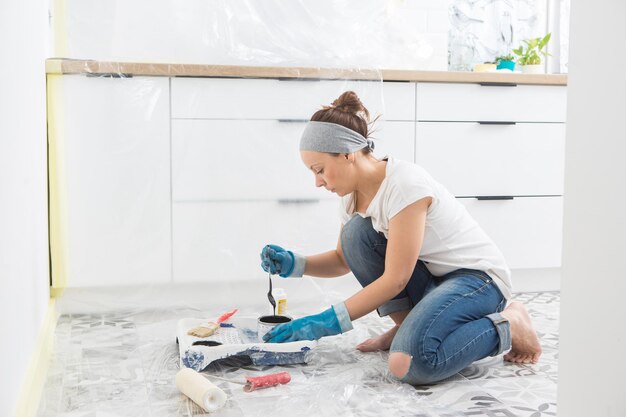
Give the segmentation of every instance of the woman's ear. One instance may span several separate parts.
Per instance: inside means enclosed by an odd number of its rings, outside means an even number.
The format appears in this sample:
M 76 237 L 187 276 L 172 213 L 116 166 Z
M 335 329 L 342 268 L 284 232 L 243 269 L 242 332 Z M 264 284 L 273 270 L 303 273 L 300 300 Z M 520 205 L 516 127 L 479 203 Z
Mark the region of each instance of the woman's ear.
M 351 154 L 344 154 L 345 159 L 350 163 L 353 163 L 355 158 L 354 155 L 354 153 L 349 153 Z

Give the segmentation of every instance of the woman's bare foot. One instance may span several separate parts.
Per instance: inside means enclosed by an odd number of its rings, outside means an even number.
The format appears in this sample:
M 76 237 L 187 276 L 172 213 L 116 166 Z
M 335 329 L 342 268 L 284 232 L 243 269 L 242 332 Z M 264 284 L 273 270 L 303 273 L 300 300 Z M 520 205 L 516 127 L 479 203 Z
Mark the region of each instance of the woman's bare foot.
M 373 352 L 381 350 L 385 351 L 389 350 L 394 337 L 398 330 L 400 326 L 396 325 L 385 333 L 383 335 L 368 339 L 355 347 L 360 351 L 363 352 Z
M 512 302 L 500 313 L 509 321 L 512 340 L 512 349 L 504 356 L 504 360 L 517 363 L 537 363 L 542 352 L 539 339 L 532 325 L 530 317 L 524 305 L 518 302 Z

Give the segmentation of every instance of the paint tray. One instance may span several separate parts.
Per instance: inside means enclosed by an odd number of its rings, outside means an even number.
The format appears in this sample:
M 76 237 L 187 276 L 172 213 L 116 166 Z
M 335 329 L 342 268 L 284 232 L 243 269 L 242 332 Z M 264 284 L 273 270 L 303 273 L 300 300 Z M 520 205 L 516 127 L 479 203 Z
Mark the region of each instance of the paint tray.
M 208 319 L 186 318 L 178 321 L 177 330 L 177 341 L 179 345 L 180 359 L 181 366 L 191 368 L 199 372 L 209 370 L 232 367 L 279 365 L 307 363 L 308 359 L 308 353 L 317 345 L 317 341 L 303 341 L 283 343 L 266 343 L 259 340 L 256 329 L 257 319 L 249 319 L 243 318 L 231 319 L 226 323 L 221 323 L 220 328 L 212 335 L 204 338 L 188 335 L 187 330 L 207 323 Z

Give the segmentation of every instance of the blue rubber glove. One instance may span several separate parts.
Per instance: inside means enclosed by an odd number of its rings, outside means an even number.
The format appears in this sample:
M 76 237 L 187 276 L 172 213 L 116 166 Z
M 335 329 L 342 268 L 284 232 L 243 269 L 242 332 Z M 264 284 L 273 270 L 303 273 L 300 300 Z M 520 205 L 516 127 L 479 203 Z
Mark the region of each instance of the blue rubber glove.
M 262 261 L 261 265 L 264 271 L 279 275 L 284 278 L 291 277 L 302 277 L 305 268 L 306 258 L 301 255 L 295 254 L 291 251 L 286 250 L 279 246 L 271 244 L 264 247 L 260 255 Z
M 318 314 L 300 318 L 288 323 L 281 324 L 275 327 L 263 336 L 263 341 L 271 343 L 278 343 L 291 342 L 303 340 L 316 340 L 325 336 L 331 336 L 351 330 L 352 326 L 347 310 L 344 303 L 340 303 Z

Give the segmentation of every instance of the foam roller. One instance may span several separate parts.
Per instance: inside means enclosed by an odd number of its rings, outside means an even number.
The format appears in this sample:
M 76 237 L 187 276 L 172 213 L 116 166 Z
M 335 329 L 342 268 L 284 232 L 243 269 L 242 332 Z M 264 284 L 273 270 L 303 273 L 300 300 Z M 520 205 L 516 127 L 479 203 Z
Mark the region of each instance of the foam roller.
M 195 403 L 206 411 L 211 412 L 219 409 L 224 406 L 227 399 L 226 394 L 218 387 L 213 384 L 200 374 L 192 369 L 188 368 L 184 368 L 178 372 L 175 379 L 177 389 L 188 397 Z

